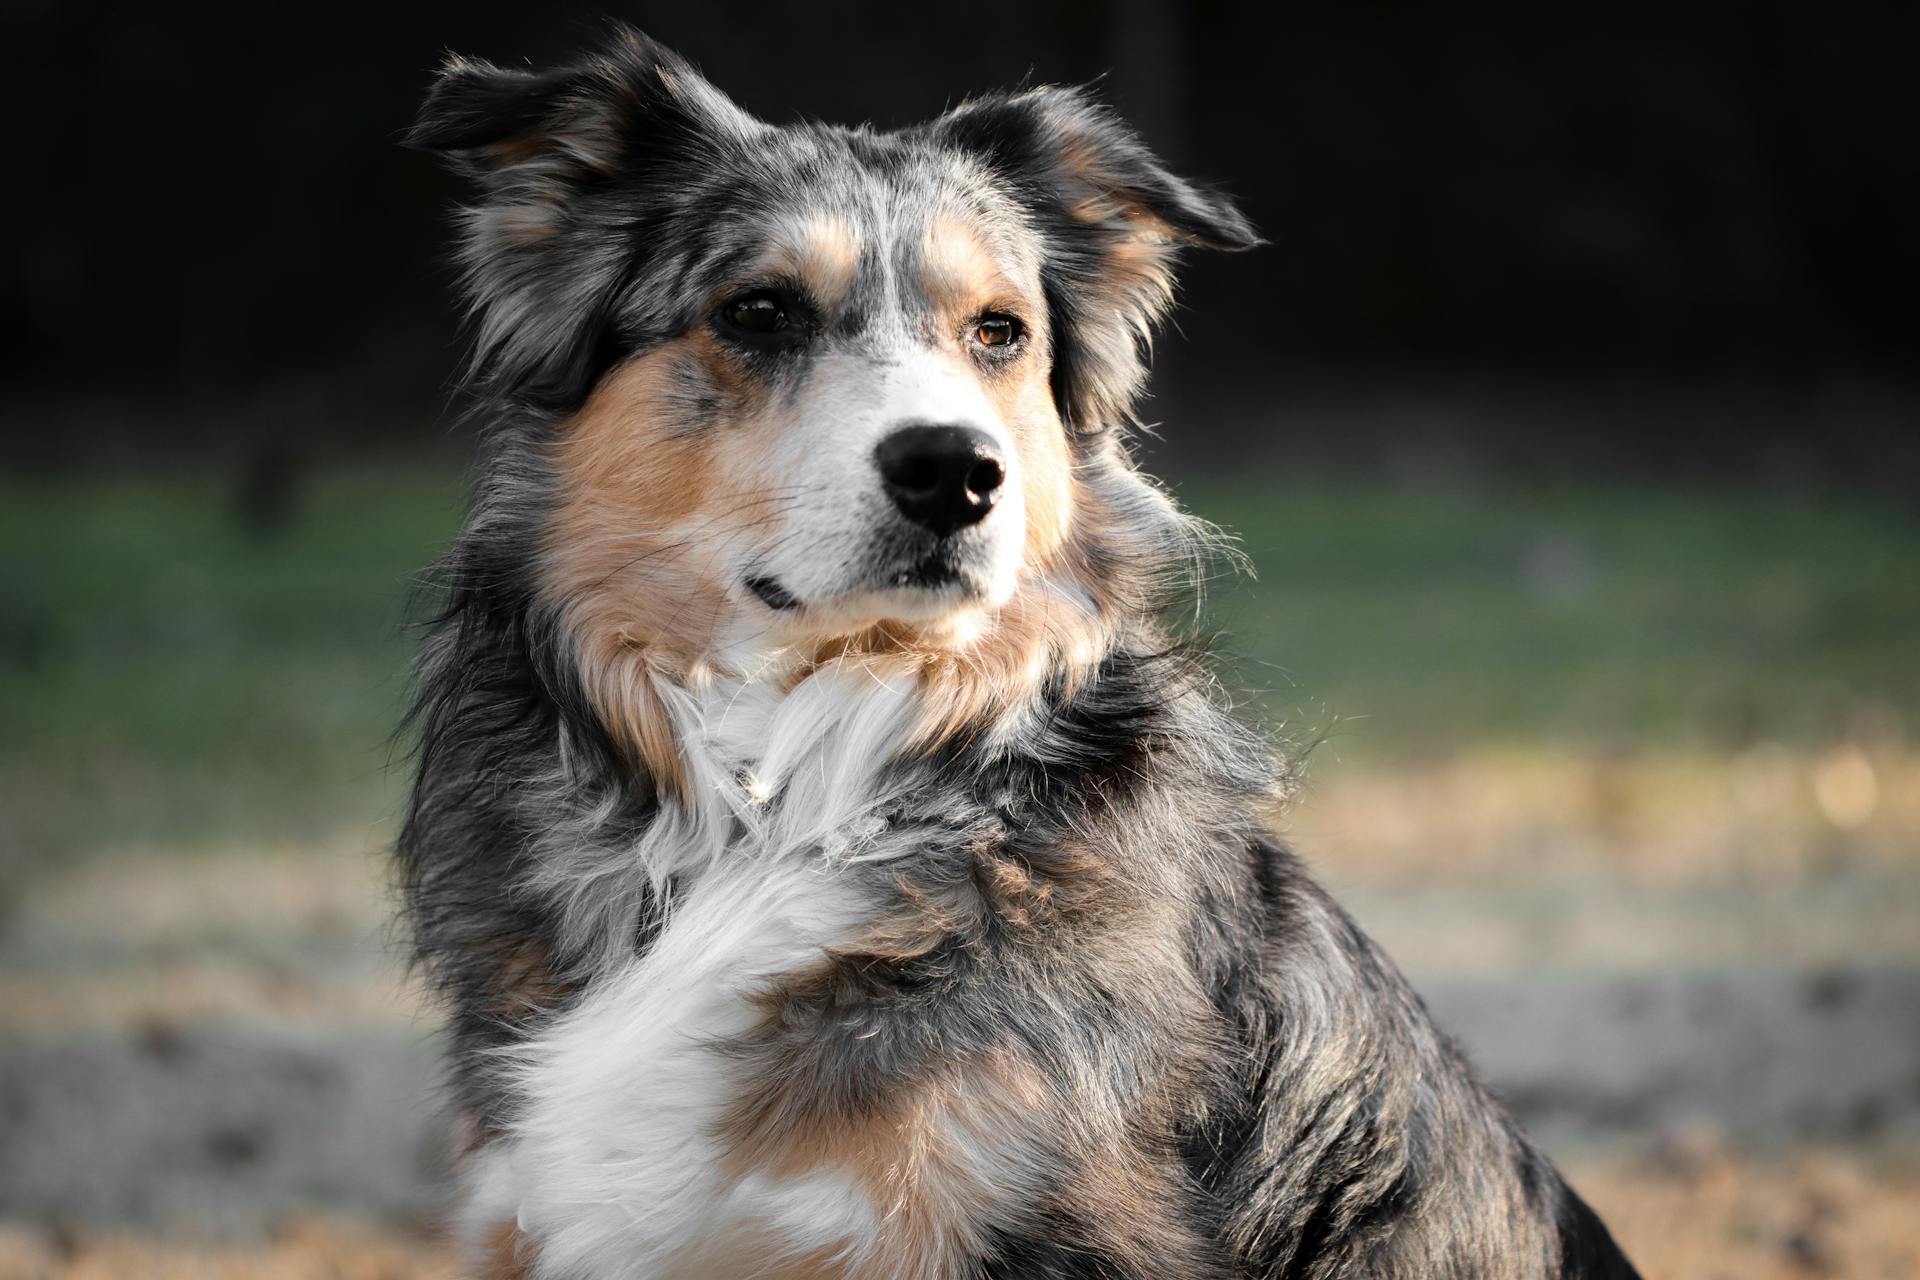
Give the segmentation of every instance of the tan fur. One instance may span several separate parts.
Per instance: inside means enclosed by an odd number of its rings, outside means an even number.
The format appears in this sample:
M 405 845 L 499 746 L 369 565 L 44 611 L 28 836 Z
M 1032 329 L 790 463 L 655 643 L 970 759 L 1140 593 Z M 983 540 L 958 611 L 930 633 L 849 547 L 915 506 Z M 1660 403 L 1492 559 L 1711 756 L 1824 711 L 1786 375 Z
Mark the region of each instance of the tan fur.
M 992 250 L 981 230 L 971 220 L 945 213 L 931 219 L 921 239 L 921 288 L 935 315 L 946 322 L 941 331 L 950 336 L 960 326 L 988 309 L 1019 314 L 1028 310 L 1031 291 L 1020 286 Z
M 806 287 L 813 300 L 830 311 L 842 301 L 853 286 L 860 258 L 860 244 L 853 230 L 844 219 L 827 213 L 793 219 L 778 226 L 770 237 L 770 251 L 756 274 L 767 277 L 791 276 Z
M 936 325 L 943 334 L 959 334 L 986 311 L 1012 314 L 1029 328 L 1028 341 L 1038 348 L 1003 370 L 990 367 L 978 375 L 986 393 L 1013 434 L 1020 456 L 1028 526 L 1026 563 L 1045 567 L 1064 541 L 1071 520 L 1072 494 L 1070 457 L 1047 377 L 1049 366 L 1044 317 L 1035 286 L 1015 284 L 1020 269 L 996 254 L 979 227 L 949 214 L 932 220 L 922 240 L 922 288 L 934 311 Z
M 701 328 L 614 371 L 561 432 L 553 456 L 562 487 L 549 538 L 544 594 L 563 609 L 587 693 L 611 733 L 670 795 L 684 786 L 681 757 L 660 695 L 661 684 L 693 676 L 734 608 L 717 554 L 765 530 L 773 516 L 778 478 L 764 473 L 773 446 L 765 390 Z M 912 741 L 925 747 L 1024 704 L 1050 674 L 1082 672 L 1103 647 L 1105 635 L 1094 572 L 1071 554 L 1071 530 L 1080 505 L 1068 444 L 1049 388 L 1044 309 L 1031 274 L 965 218 L 935 218 L 922 237 L 922 289 L 950 343 L 951 358 L 979 382 L 1013 436 L 1027 521 L 1023 579 L 1013 598 L 982 624 L 959 630 L 882 623 L 851 634 L 805 634 L 805 620 L 780 624 L 812 646 L 793 678 L 830 662 L 856 662 L 886 677 L 904 672 L 922 682 Z M 775 228 L 761 271 L 794 276 L 826 306 L 850 289 L 861 253 L 851 227 L 833 215 L 812 215 Z M 968 323 L 986 311 L 1005 311 L 1025 320 L 1032 349 L 1003 367 L 980 359 L 964 345 Z M 710 406 L 711 421 L 688 421 L 691 405 Z
M 1118 291 L 1133 289 L 1144 295 L 1170 303 L 1173 295 L 1173 254 L 1171 234 L 1164 229 L 1140 229 L 1140 219 L 1128 219 L 1136 228 L 1134 234 L 1117 239 L 1107 248 L 1107 265 L 1112 278 L 1106 287 Z
M 940 335 L 965 342 L 967 327 L 985 312 L 1010 313 L 1026 325 L 1032 350 L 1006 368 L 987 365 L 975 373 L 1011 433 L 1019 456 L 1026 519 L 1025 582 L 982 634 L 968 643 L 927 645 L 895 634 L 875 637 L 874 653 L 893 646 L 920 669 L 923 692 L 913 738 L 929 745 L 972 723 L 1022 703 L 1057 661 L 1070 669 L 1088 659 L 1100 641 L 1086 614 L 1049 587 L 1046 576 L 1055 572 L 1073 520 L 1075 488 L 1068 445 L 1050 389 L 1045 313 L 1036 282 L 973 222 L 949 213 L 931 220 L 921 240 L 921 285 Z
M 760 404 L 760 390 L 738 374 L 708 334 L 696 331 L 621 367 L 606 379 L 561 434 L 553 455 L 562 493 L 549 535 L 543 591 L 564 610 L 586 691 L 613 737 L 646 766 L 662 789 L 671 793 L 683 784 L 678 746 L 671 734 L 656 682 L 683 678 L 706 652 L 731 607 L 712 557 L 768 515 L 767 503 L 755 495 L 759 443 L 750 433 L 689 430 L 684 407 L 704 395 L 718 397 L 722 416 L 751 423 Z
M 1070 692 L 1091 670 L 1106 648 L 1113 613 L 1098 567 L 1087 562 L 1067 521 L 1094 522 L 1105 513 L 1073 476 L 1056 416 L 1052 431 L 1061 453 L 1056 460 L 1043 444 L 1024 465 L 1044 475 L 1057 465 L 1057 477 L 1030 480 L 1025 494 L 1030 505 L 1026 574 L 1020 587 L 978 636 L 958 643 L 932 643 L 894 627 L 843 640 L 832 652 L 835 657 L 862 654 L 909 665 L 918 675 L 922 691 L 909 735 L 909 746 L 929 750 L 970 727 L 990 723 L 1030 702 L 1043 681 L 1059 680 L 1062 692 Z M 1055 483 L 1062 490 L 1053 509 L 1046 507 Z
M 494 995 L 486 1009 L 500 1018 L 517 1019 L 555 1007 L 574 989 L 572 985 L 557 978 L 552 971 L 551 959 L 544 947 L 530 938 L 510 945 L 502 945 L 494 951 L 493 981 Z
M 750 1099 L 729 1127 L 731 1167 L 736 1177 L 755 1172 L 780 1179 L 828 1172 L 850 1177 L 867 1195 L 882 1226 L 870 1248 L 834 1259 L 830 1270 L 819 1257 L 807 1260 L 805 1275 L 830 1275 L 847 1280 L 934 1280 L 952 1274 L 951 1261 L 980 1247 L 986 1226 L 1020 1207 L 1005 1180 L 1021 1168 L 1018 1156 L 1051 1095 L 1038 1070 L 1008 1051 L 946 1066 L 936 1078 L 892 1090 L 873 1108 L 850 1111 L 832 1107 L 816 1093 L 803 1098 L 767 1092 Z
M 1105 628 L 1071 601 L 1037 586 L 1024 589 L 1001 610 L 990 632 L 977 642 L 954 650 L 933 650 L 923 657 L 922 696 L 909 740 L 929 749 L 971 726 L 992 721 L 1028 702 L 1046 678 L 1057 674 L 1070 683 L 1090 666 L 1101 648 Z
M 1176 957 L 1142 941 L 1166 937 L 1171 925 L 1160 900 L 1115 876 L 1113 860 L 1094 847 L 1057 846 L 1038 867 L 988 842 L 976 848 L 971 878 L 932 885 L 899 884 L 900 905 L 823 963 L 789 977 L 762 998 L 772 1056 L 762 1060 L 761 1084 L 748 1090 L 725 1130 L 730 1173 L 788 1179 L 833 1172 L 850 1178 L 866 1192 L 883 1224 L 876 1248 L 829 1273 L 850 1280 L 950 1275 L 945 1261 L 977 1253 L 989 1227 L 1030 1210 L 1033 1191 L 1064 1171 L 1092 1243 L 1148 1275 L 1165 1259 L 1204 1256 L 1206 1246 L 1173 1212 L 1185 1190 L 1168 1171 L 1181 1168 L 1172 1135 L 1195 1082 L 1185 1070 L 1170 1065 L 1159 1081 L 1122 1100 L 1093 1085 L 1053 1079 L 1012 1043 L 878 1082 L 873 1096 L 854 1096 L 809 1074 L 783 1036 L 805 1037 L 822 1011 L 856 1006 L 870 973 L 904 965 L 990 928 L 1033 937 L 1102 973 L 1121 999 L 1147 1000 L 1186 980 Z M 1205 1043 L 1209 1028 L 1196 1025 L 1187 1044 Z
M 1060 171 L 1070 188 L 1080 188 L 1084 194 L 1069 203 L 1067 212 L 1078 220 L 1090 223 L 1124 221 L 1142 236 L 1171 242 L 1185 238 L 1170 225 L 1126 193 L 1124 183 L 1108 170 L 1105 154 L 1086 137 L 1076 135 L 1061 139 L 1059 154 Z
M 501 1221 L 487 1230 L 478 1261 L 472 1273 L 473 1280 L 530 1280 L 534 1273 L 535 1261 L 531 1243 L 512 1221 Z
M 1089 226 L 1102 228 L 1112 233 L 1102 240 L 1107 271 L 1096 286 L 1116 312 L 1128 316 L 1139 338 L 1150 338 L 1149 323 L 1174 301 L 1174 251 L 1176 245 L 1192 239 L 1140 204 L 1105 167 L 1101 151 L 1081 136 L 1062 139 L 1059 152 L 1062 177 L 1080 194 L 1066 203 L 1069 216 Z

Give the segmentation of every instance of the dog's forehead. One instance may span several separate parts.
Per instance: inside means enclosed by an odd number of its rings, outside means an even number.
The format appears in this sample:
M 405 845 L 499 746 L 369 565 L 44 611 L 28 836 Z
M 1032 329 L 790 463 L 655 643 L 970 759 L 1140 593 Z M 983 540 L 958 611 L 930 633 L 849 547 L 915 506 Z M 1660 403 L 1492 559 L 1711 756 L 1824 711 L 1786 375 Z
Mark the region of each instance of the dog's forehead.
M 885 135 L 821 129 L 809 131 L 775 130 L 729 178 L 704 209 L 714 257 L 727 263 L 732 275 L 805 275 L 839 293 L 864 285 L 868 293 L 883 279 L 921 295 L 967 279 L 975 287 L 1021 292 L 1037 280 L 1041 245 L 1016 199 L 988 170 L 963 155 Z

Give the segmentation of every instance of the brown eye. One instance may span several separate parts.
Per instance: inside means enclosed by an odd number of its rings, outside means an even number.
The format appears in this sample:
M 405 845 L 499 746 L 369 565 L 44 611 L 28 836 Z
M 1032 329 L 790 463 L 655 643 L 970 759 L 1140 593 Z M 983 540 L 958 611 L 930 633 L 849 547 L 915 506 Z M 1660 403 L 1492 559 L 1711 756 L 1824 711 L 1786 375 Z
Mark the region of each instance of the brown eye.
M 722 315 L 727 324 L 743 332 L 754 334 L 772 334 L 787 327 L 789 320 L 787 312 L 778 296 L 770 292 L 756 292 L 734 299 L 723 308 Z
M 1021 331 L 1019 322 L 1011 317 L 1000 315 L 988 315 L 977 321 L 972 334 L 973 341 L 984 347 L 1007 347 L 1017 340 Z

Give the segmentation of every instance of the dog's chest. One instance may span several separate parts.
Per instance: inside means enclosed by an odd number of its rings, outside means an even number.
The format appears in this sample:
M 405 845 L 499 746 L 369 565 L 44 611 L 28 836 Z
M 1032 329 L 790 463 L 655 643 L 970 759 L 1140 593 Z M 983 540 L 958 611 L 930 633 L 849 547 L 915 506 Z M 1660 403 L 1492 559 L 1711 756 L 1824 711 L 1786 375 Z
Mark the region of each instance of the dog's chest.
M 538 1247 L 543 1267 L 556 1275 L 587 1277 L 672 1275 L 684 1255 L 722 1232 L 774 1233 L 798 1253 L 856 1238 L 870 1229 L 871 1209 L 851 1185 L 822 1177 L 777 1180 L 729 1167 L 723 1128 L 746 1083 L 726 1043 L 750 1032 L 762 1015 L 753 997 L 822 959 L 826 949 L 849 938 L 868 913 L 854 875 L 814 860 L 764 866 L 745 856 L 710 870 L 690 886 L 647 954 L 594 984 L 575 1007 L 513 1057 L 522 1102 L 505 1140 L 483 1155 L 475 1189 L 475 1218 L 488 1224 L 511 1218 Z
M 851 1245 L 873 1232 L 875 1214 L 869 1199 L 845 1178 L 823 1173 L 781 1178 L 731 1166 L 724 1128 L 750 1082 L 729 1047 L 766 1016 L 757 998 L 826 958 L 827 950 L 850 941 L 874 915 L 872 881 L 854 856 L 871 835 L 871 747 L 828 731 L 817 755 L 780 769 L 778 801 L 755 799 L 754 762 L 739 755 L 708 761 L 708 777 L 738 777 L 748 809 L 734 814 L 727 843 L 681 865 L 667 917 L 648 949 L 593 979 L 576 1004 L 511 1053 L 510 1068 L 517 1100 L 505 1136 L 478 1155 L 470 1174 L 469 1220 L 478 1229 L 514 1221 L 538 1253 L 541 1275 L 594 1278 L 700 1274 L 713 1240 L 744 1234 L 777 1242 L 779 1253 L 799 1255 Z

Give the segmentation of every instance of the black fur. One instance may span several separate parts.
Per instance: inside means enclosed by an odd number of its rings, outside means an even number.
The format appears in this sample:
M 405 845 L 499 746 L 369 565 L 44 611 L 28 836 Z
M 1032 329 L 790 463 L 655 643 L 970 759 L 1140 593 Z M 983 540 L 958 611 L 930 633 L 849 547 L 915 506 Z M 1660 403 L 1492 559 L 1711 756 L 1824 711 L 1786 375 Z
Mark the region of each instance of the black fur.
M 987 1277 L 1633 1277 L 1602 1225 L 1487 1094 L 1388 961 L 1260 825 L 1276 789 L 1269 749 L 1211 697 L 1205 655 L 1169 643 L 1157 622 L 1165 539 L 1082 534 L 1117 624 L 1112 648 L 1091 680 L 1050 689 L 1036 726 L 990 751 L 977 731 L 893 766 L 901 800 L 885 817 L 919 852 L 872 871 L 874 897 L 918 930 L 914 945 L 843 957 L 817 980 L 778 995 L 764 1028 L 731 1049 L 768 1087 L 856 1115 L 958 1063 L 1004 1054 L 1035 1065 L 1048 1099 L 1050 1180 L 1029 1212 L 992 1229 L 972 1273 Z M 424 661 L 416 707 L 419 773 L 398 851 L 418 954 L 450 1005 L 454 1090 L 481 1143 L 511 1118 L 514 1098 L 490 1056 L 568 1008 L 604 953 L 569 929 L 555 900 L 528 887 L 545 839 L 564 828 L 569 849 L 618 854 L 660 811 L 654 785 L 611 744 L 571 670 L 561 622 L 536 596 L 535 561 L 554 487 L 543 458 L 553 428 L 617 360 L 677 334 L 731 252 L 727 208 L 760 185 L 829 189 L 845 165 L 911 185 L 939 166 L 976 165 L 1023 211 L 1042 244 L 1055 332 L 1054 391 L 1096 487 L 1130 465 L 1108 437 L 1125 423 L 1144 373 L 1143 344 L 1164 300 L 1154 280 L 1114 278 L 1113 243 L 1147 218 L 1181 242 L 1244 249 L 1257 237 L 1226 199 L 1171 176 L 1109 112 L 1080 91 L 1040 90 L 973 101 L 931 125 L 889 136 L 815 126 L 743 138 L 727 106 L 676 56 L 627 32 L 580 66 L 540 75 L 456 62 L 431 95 L 409 141 L 453 156 L 484 193 L 466 228 L 465 261 L 479 335 L 473 375 L 487 434 L 473 519 L 441 568 L 447 596 Z M 672 905 L 634 890 L 607 910 L 632 950 L 643 950 Z M 556 215 L 551 231 L 523 241 L 499 233 L 492 211 L 529 200 Z M 1110 216 L 1072 212 L 1095 196 Z

